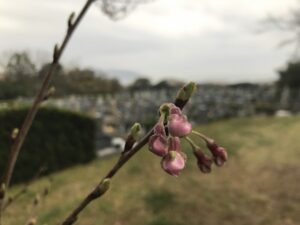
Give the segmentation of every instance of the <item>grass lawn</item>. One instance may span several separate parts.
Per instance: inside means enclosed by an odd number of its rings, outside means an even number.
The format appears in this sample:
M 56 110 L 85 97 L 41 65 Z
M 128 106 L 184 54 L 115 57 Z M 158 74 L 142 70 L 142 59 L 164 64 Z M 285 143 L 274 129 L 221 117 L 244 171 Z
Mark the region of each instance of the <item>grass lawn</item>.
M 294 225 L 299 224 L 300 218 L 300 117 L 291 117 L 287 118 L 255 118 L 227 120 L 197 127 L 203 132 L 213 137 L 229 150 L 229 162 L 222 168 L 214 167 L 211 174 L 203 174 L 197 169 L 194 157 L 189 157 L 186 168 L 178 178 L 172 177 L 160 169 L 160 159 L 145 149 L 138 153 L 120 172 L 112 181 L 111 188 L 103 198 L 94 202 L 81 214 L 77 224 L 90 225 L 202 225 L 257 225 L 261 224 L 272 225 Z M 38 224 L 57 225 L 88 192 L 109 169 L 117 159 L 117 155 L 107 159 L 97 160 L 89 164 L 72 168 L 52 175 L 53 179 L 49 195 L 39 206 L 34 213 L 38 215 Z M 22 196 L 18 202 L 8 208 L 3 225 L 25 224 L 31 212 L 31 203 L 36 193 L 48 184 L 48 180 L 44 178 L 35 183 L 27 194 Z M 14 187 L 12 192 L 16 192 L 19 187 Z M 191 150 L 185 145 L 186 152 Z

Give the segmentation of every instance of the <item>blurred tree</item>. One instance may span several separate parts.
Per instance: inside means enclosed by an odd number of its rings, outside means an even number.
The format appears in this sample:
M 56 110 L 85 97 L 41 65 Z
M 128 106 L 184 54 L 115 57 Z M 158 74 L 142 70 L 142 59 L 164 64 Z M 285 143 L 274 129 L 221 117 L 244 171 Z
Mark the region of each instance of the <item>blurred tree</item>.
M 46 63 L 44 64 L 43 64 L 38 72 L 38 77 L 41 79 L 43 79 L 49 69 L 51 64 L 50 63 Z M 60 64 L 56 67 L 55 76 L 60 76 L 64 75 L 64 70 L 62 65 Z
M 129 14 L 131 12 L 140 4 L 147 3 L 154 0 L 100 0 L 102 1 L 98 1 L 100 7 L 103 13 L 113 20 L 118 20 L 123 18 Z
M 279 72 L 279 80 L 278 82 L 279 86 L 283 87 L 296 88 L 300 88 L 300 61 L 296 61 L 298 62 L 289 62 L 286 68 L 287 69 L 281 70 Z
M 38 90 L 41 81 L 49 70 L 50 64 L 46 63 L 36 72 L 36 64 L 32 62 L 29 56 L 25 51 L 21 53 L 13 53 L 9 56 L 6 64 L 4 64 L 4 77 L 0 81 L 0 99 L 10 99 L 22 96 L 25 97 L 33 97 Z M 108 79 L 104 73 L 100 74 L 91 69 L 74 68 L 66 72 L 62 65 L 58 65 L 50 85 L 55 86 L 56 90 L 55 96 L 60 96 L 76 94 L 79 95 L 93 95 L 109 93 L 115 93 L 121 90 L 122 87 L 117 79 Z
M 300 59 L 299 55 L 300 39 L 300 4 L 292 9 L 290 9 L 286 14 L 276 15 L 269 15 L 263 22 L 263 31 L 278 31 L 282 34 L 286 34 L 288 36 L 280 42 L 279 47 L 283 47 L 289 45 L 295 45 L 289 58 L 285 69 L 278 71 L 279 78 L 277 82 L 277 88 L 276 99 L 278 99 L 280 107 L 283 108 L 294 111 L 300 111 L 300 106 L 294 103 L 299 102 L 300 96 Z
M 144 90 L 150 89 L 152 86 L 150 80 L 146 78 L 137 78 L 129 87 L 129 88 L 131 91 Z
M 281 40 L 279 44 L 279 47 L 283 47 L 288 45 L 295 44 L 295 47 L 291 55 L 290 59 L 293 60 L 299 58 L 300 38 L 300 3 L 299 6 L 295 8 L 290 9 L 287 13 L 279 15 L 268 15 L 263 21 L 263 25 L 261 31 L 279 31 L 287 35 L 286 39 Z
M 4 72 L 5 78 L 9 80 L 14 80 L 35 76 L 36 74 L 36 68 L 29 56 L 26 52 L 17 52 L 12 55 L 9 59 Z

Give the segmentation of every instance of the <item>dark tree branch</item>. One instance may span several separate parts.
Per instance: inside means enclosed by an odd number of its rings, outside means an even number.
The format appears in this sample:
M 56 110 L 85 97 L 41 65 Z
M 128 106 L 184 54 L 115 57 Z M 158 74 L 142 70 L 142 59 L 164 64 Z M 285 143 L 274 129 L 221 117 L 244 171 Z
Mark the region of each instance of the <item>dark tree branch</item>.
M 29 187 L 37 180 L 46 169 L 46 167 L 42 166 L 30 181 L 25 184 L 24 187 L 19 190 L 16 194 L 11 197 L 9 197 L 5 203 L 3 205 L 3 212 L 13 203 L 18 199 L 24 194 L 28 191 Z
M 32 106 L 28 112 L 26 117 L 22 125 L 19 133 L 11 147 L 8 163 L 3 175 L 2 181 L 0 184 L 4 184 L 6 189 L 3 193 L 3 196 L 0 200 L 0 225 L 1 223 L 1 217 L 4 199 L 5 199 L 5 192 L 8 188 L 10 184 L 11 179 L 20 150 L 22 146 L 30 128 L 39 108 L 40 104 L 42 103 L 49 86 L 52 77 L 58 65 L 58 63 L 71 37 L 75 30 L 87 11 L 94 1 L 95 0 L 87 0 L 85 4 L 73 23 L 73 19 L 69 19 L 67 32 L 60 47 L 56 45 L 54 50 L 53 59 L 49 69 L 44 79 L 41 87 L 35 98 L 34 102 Z

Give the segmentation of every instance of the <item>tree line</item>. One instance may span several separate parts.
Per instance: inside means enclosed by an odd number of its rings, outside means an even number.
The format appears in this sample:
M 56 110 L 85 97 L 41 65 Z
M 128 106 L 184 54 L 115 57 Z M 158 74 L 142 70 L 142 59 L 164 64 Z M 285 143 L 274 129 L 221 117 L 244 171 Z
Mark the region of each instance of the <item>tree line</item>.
M 13 99 L 19 97 L 32 97 L 36 94 L 41 83 L 49 68 L 49 64 L 46 63 L 39 67 L 33 61 L 27 52 L 15 52 L 10 55 L 7 61 L 3 66 L 3 71 L 0 75 L 0 100 L 9 99 Z M 122 89 L 122 86 L 117 79 L 109 78 L 102 72 L 97 72 L 91 69 L 77 67 L 70 69 L 66 69 L 61 64 L 57 66 L 51 85 L 56 88 L 55 96 L 59 97 L 61 96 L 75 94 L 82 95 L 80 94 L 92 95 L 112 93 L 116 93 Z

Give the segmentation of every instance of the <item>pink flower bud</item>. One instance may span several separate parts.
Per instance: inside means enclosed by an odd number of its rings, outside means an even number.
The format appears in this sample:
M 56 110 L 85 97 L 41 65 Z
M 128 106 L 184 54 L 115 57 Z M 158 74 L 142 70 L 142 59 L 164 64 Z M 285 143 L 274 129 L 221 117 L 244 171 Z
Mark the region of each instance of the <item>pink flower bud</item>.
M 181 146 L 180 138 L 176 137 L 171 137 L 169 138 L 168 147 L 168 151 L 175 151 L 181 154 L 185 161 L 187 158 L 186 154 L 182 151 Z
M 149 140 L 149 150 L 155 154 L 159 156 L 163 156 L 167 154 L 168 150 L 167 152 L 168 145 L 167 147 L 167 141 L 166 137 L 160 134 L 155 134 L 151 136 Z
M 198 148 L 195 152 L 194 150 L 194 154 L 197 159 L 197 164 L 200 170 L 204 173 L 210 173 L 211 171 L 211 167 L 213 162 L 211 158 L 210 158 L 206 155 L 199 149 Z
M 178 176 L 180 172 L 185 166 L 185 160 L 183 156 L 180 152 L 174 151 L 169 151 L 167 155 L 164 156 L 161 162 L 161 165 L 164 170 L 168 173 L 173 176 Z
M 169 139 L 168 146 L 168 150 L 170 151 L 174 151 L 181 152 L 180 138 L 176 137 L 170 137 Z
M 168 145 L 167 138 L 165 132 L 164 125 L 161 123 L 157 123 L 155 127 L 154 128 L 154 134 L 150 137 L 149 142 L 149 150 L 155 154 L 159 156 L 163 156 L 167 154 L 168 150 Z
M 212 141 L 213 142 L 207 142 L 207 146 L 213 155 L 214 157 L 214 161 L 217 166 L 223 166 L 226 161 L 227 161 L 228 157 L 228 155 L 226 149 L 217 145 L 216 143 Z
M 159 122 L 155 125 L 154 130 L 155 135 L 156 134 L 160 134 L 164 136 L 166 136 L 165 128 L 163 123 L 161 122 Z
M 168 129 L 170 134 L 175 137 L 183 137 L 187 135 L 192 131 L 192 127 L 191 123 L 189 123 L 186 116 L 182 114 L 182 112 L 179 107 L 174 106 L 170 109 L 170 113 L 168 123 Z

